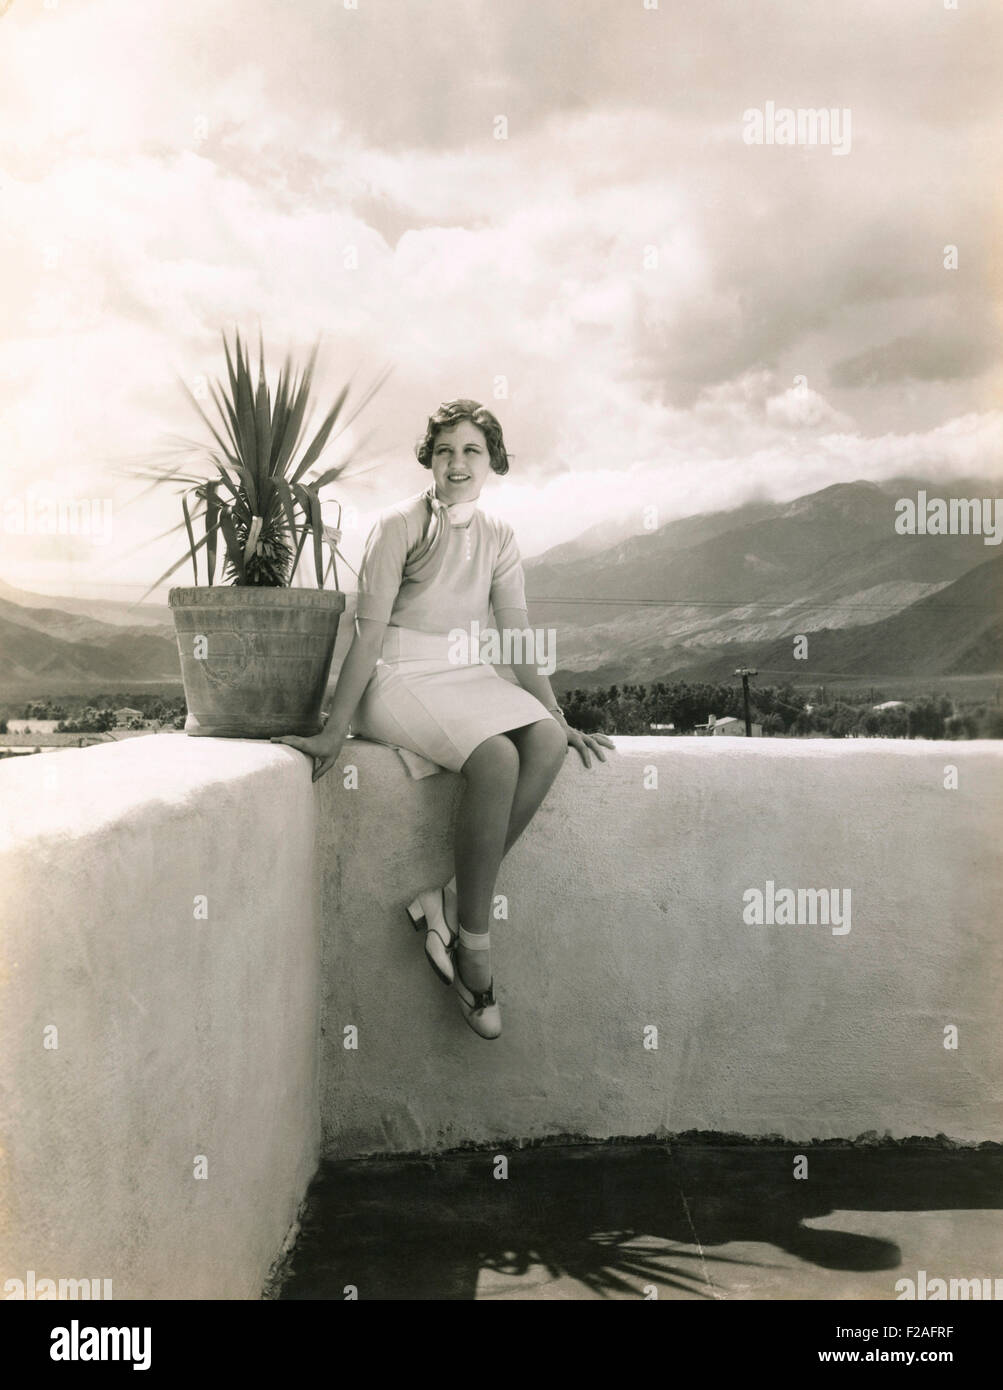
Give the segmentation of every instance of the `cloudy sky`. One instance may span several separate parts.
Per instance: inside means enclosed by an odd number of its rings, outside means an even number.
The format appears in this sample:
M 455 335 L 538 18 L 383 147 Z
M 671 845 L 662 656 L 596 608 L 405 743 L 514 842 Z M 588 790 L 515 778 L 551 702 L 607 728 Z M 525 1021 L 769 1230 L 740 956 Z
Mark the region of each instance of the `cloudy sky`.
M 357 423 L 373 467 L 342 493 L 360 517 L 347 549 L 356 556 L 373 510 L 425 486 L 411 449 L 438 402 L 461 394 L 485 401 L 502 419 L 514 467 L 482 500 L 513 523 L 528 556 L 607 518 L 656 506 L 660 520 L 764 497 L 788 498 L 835 481 L 923 472 L 947 478 L 1001 472 L 999 260 L 1000 17 L 989 0 L 783 0 L 495 0 L 221 0 L 0 0 L 0 479 L 4 501 L 39 496 L 112 501 L 113 543 L 0 532 L 0 580 L 43 592 L 135 598 L 181 549 L 149 539 L 181 517 L 174 494 L 126 506 L 139 487 L 118 475 L 121 462 L 156 452 L 169 434 L 199 429 L 174 379 L 221 371 L 220 328 L 263 329 L 272 362 L 323 335 L 321 386 L 325 397 L 351 376 L 361 387 L 388 364 L 393 375 Z M 746 143 L 744 112 L 776 107 L 849 110 L 851 148 Z M 944 268 L 946 246 L 957 246 L 957 269 Z

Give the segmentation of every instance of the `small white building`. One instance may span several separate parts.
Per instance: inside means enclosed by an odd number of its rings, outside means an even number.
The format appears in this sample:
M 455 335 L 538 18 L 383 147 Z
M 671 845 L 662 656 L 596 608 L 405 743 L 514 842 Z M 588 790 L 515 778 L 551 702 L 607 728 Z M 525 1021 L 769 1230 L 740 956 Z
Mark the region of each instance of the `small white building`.
M 745 721 L 729 715 L 719 720 L 710 713 L 707 723 L 694 726 L 694 734 L 701 736 L 745 736 Z M 752 722 L 751 727 L 752 737 L 762 737 L 762 724 Z
M 141 719 L 145 718 L 143 712 L 138 710 L 127 708 L 122 708 L 115 711 L 116 723 L 119 727 L 127 726 L 132 720 L 137 718 Z

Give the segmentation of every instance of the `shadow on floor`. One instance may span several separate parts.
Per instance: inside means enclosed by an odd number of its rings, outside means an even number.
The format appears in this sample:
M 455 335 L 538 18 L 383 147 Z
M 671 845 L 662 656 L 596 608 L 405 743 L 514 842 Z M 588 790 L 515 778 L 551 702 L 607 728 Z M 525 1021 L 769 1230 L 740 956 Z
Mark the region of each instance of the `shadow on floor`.
M 481 1151 L 422 1158 L 361 1160 L 325 1163 L 311 1186 L 304 1222 L 279 1298 L 344 1300 L 352 1287 L 360 1298 L 387 1300 L 472 1300 L 476 1297 L 643 1298 L 653 1286 L 659 1297 L 722 1298 L 740 1280 L 741 1297 L 847 1296 L 800 1293 L 806 1268 L 860 1275 L 899 1268 L 902 1254 L 896 1241 L 855 1230 L 815 1229 L 806 1222 L 832 1214 L 983 1211 L 1003 1207 L 1003 1151 L 893 1145 L 873 1147 L 618 1144 L 506 1149 L 507 1177 L 496 1177 L 496 1153 Z M 808 1179 L 794 1180 L 794 1156 L 808 1156 Z

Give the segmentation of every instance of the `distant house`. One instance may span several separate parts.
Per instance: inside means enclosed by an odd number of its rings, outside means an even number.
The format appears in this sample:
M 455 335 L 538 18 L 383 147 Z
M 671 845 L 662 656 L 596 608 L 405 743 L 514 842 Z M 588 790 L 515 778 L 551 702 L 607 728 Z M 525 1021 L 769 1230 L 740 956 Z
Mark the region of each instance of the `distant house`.
M 115 711 L 116 722 L 117 726 L 121 727 L 129 724 L 132 719 L 142 719 L 145 717 L 142 711 L 128 708 L 122 708 Z
M 900 700 L 890 700 L 879 704 L 873 705 L 871 709 L 878 711 L 897 708 L 901 708 L 905 706 L 905 702 Z
M 694 725 L 694 734 L 701 736 L 745 736 L 745 720 L 729 716 L 719 719 L 710 713 L 707 723 Z M 753 737 L 762 737 L 762 724 L 752 722 L 751 727 Z
M 666 732 L 673 732 L 675 729 L 675 723 L 649 723 L 649 728 L 651 731 Z

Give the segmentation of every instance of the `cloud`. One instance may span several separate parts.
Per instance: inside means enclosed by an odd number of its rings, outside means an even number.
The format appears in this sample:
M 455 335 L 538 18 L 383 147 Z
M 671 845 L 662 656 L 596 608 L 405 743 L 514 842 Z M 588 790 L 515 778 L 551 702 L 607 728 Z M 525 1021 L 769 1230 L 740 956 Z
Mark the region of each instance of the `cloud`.
M 262 323 L 272 351 L 301 350 L 323 332 L 322 397 L 354 373 L 360 384 L 388 360 L 396 371 L 369 413 L 375 467 L 350 490 L 362 515 L 424 484 L 410 449 L 428 414 L 442 398 L 472 394 L 500 414 L 516 463 L 496 501 L 524 529 L 527 554 L 567 538 L 609 512 L 649 498 L 672 515 L 930 463 L 988 468 L 993 458 L 984 409 L 1000 354 L 992 333 L 987 135 L 999 113 L 985 13 L 917 13 L 905 0 L 839 6 L 806 0 L 792 25 L 789 6 L 765 3 L 748 13 L 714 0 L 680 9 L 610 8 L 606 0 L 364 5 L 357 11 L 315 0 L 276 10 L 263 1 L 94 0 L 88 6 L 13 6 L 2 20 L 8 73 L 0 93 L 10 145 L 0 194 L 5 208 L 0 403 L 9 422 L 5 488 L 16 491 L 42 475 L 83 496 L 123 495 L 108 461 L 155 448 L 164 433 L 194 426 L 172 378 L 219 370 L 219 327 Z M 853 104 L 854 148 L 845 159 L 742 143 L 741 112 L 770 98 L 794 105 Z M 175 519 L 171 496 L 121 512 L 122 536 L 137 542 Z M 173 541 L 91 579 L 135 583 L 171 558 Z M 29 581 L 34 556 L 19 542 L 4 559 Z M 943 244 L 961 244 L 961 270 L 944 271 Z M 496 115 L 507 115 L 508 139 L 493 138 Z

